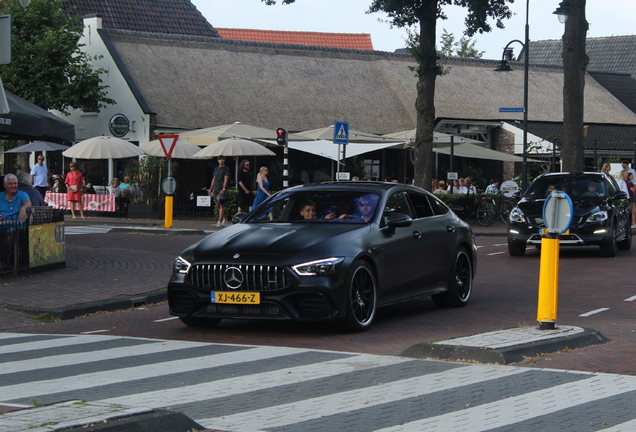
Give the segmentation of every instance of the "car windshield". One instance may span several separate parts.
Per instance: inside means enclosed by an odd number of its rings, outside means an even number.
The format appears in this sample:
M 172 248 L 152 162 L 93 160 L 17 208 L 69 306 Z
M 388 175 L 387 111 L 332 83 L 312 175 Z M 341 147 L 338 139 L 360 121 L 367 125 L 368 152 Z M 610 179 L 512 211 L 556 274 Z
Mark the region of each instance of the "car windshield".
M 539 199 L 545 198 L 554 190 L 565 192 L 572 198 L 590 196 L 607 197 L 608 194 L 605 183 L 598 177 L 561 177 L 547 176 L 535 180 L 528 189 L 524 196 Z
M 330 222 L 353 223 L 367 223 L 374 215 L 379 199 L 379 195 L 363 191 L 305 190 L 284 191 L 277 194 L 265 203 L 252 211 L 245 219 L 244 223 L 263 223 L 267 222 L 278 223 L 326 223 Z

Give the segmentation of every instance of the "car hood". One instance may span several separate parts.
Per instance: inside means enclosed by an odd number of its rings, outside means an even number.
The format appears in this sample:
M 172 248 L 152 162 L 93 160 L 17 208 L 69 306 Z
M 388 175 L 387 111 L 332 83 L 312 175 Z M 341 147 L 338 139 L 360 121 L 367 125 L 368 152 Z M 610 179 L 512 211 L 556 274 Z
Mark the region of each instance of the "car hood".
M 585 216 L 600 209 L 606 210 L 609 208 L 607 203 L 608 197 L 571 197 L 574 212 L 573 217 L 575 218 Z M 525 216 L 532 219 L 537 218 L 542 218 L 542 213 L 545 199 L 541 199 L 523 198 L 518 204 L 519 209 L 523 212 Z
M 236 254 L 253 256 L 258 255 L 279 256 L 280 258 L 297 254 L 305 250 L 319 251 L 324 249 L 333 254 L 334 248 L 344 243 L 348 243 L 367 234 L 370 229 L 368 225 L 340 224 L 330 223 L 266 224 L 239 224 L 231 226 L 219 231 L 192 245 L 182 253 L 183 258 L 202 259 L 216 257 L 230 257 Z

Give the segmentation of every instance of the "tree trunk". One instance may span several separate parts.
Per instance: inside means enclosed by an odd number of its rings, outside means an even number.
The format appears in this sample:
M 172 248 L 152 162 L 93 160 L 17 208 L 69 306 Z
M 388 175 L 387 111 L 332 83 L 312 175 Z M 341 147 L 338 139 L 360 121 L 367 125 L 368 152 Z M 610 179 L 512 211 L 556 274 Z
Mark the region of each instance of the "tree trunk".
M 570 1 L 571 10 L 573 14 L 566 21 L 563 39 L 563 58 L 564 72 L 563 105 L 564 114 L 563 121 L 563 140 L 562 163 L 563 171 L 583 171 L 584 163 L 584 93 L 586 69 L 589 59 L 586 54 L 585 50 L 588 25 L 585 15 L 585 0 Z
M 424 10 L 420 20 L 420 51 L 421 61 L 418 67 L 418 77 L 416 107 L 417 118 L 414 154 L 414 177 L 415 185 L 430 191 L 432 186 L 433 163 L 434 159 L 432 150 L 435 115 L 434 99 L 436 78 L 438 73 L 437 55 L 435 47 L 436 37 L 436 22 L 437 2 L 429 2 L 428 10 Z

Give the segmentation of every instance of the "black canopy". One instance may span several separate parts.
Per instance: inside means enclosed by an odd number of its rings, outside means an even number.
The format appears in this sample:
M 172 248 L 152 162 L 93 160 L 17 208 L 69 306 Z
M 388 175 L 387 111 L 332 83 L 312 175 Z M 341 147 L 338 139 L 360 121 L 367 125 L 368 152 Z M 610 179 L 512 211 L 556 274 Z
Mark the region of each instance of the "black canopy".
M 74 125 L 24 99 L 5 91 L 8 104 L 10 110 L 10 114 L 0 114 L 0 139 L 11 140 L 43 140 L 55 142 L 73 142 L 75 139 L 75 132 Z

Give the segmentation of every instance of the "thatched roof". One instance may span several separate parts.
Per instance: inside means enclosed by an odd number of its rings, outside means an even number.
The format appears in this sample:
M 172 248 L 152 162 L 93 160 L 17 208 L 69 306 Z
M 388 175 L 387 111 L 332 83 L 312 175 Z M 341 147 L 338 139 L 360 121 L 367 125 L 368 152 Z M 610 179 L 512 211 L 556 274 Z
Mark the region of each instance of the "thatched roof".
M 108 41 L 129 77 L 156 116 L 157 125 L 168 127 L 197 128 L 230 123 L 236 121 L 268 128 L 283 126 L 293 132 L 323 127 L 337 120 L 348 121 L 355 129 L 381 134 L 415 128 L 416 77 L 409 67 L 414 64 L 408 55 L 393 53 L 225 40 L 212 38 L 164 35 L 105 29 L 100 32 Z M 448 74 L 438 77 L 436 91 L 436 117 L 481 120 L 504 120 L 521 118 L 521 114 L 500 114 L 499 107 L 521 107 L 523 103 L 523 64 L 511 64 L 514 70 L 507 80 L 501 80 L 494 71 L 497 61 L 449 59 L 447 63 Z M 562 122 L 562 107 L 563 72 L 561 68 L 532 66 L 529 77 L 529 118 L 533 121 Z M 586 87 L 585 121 L 595 123 L 636 124 L 636 116 L 588 75 Z
M 636 35 L 619 36 L 586 38 L 586 52 L 589 58 L 588 71 L 623 73 L 629 73 L 636 79 Z M 531 62 L 535 62 L 546 64 L 562 65 L 562 55 L 563 47 L 562 40 L 544 40 L 530 42 L 530 49 L 529 54 Z

